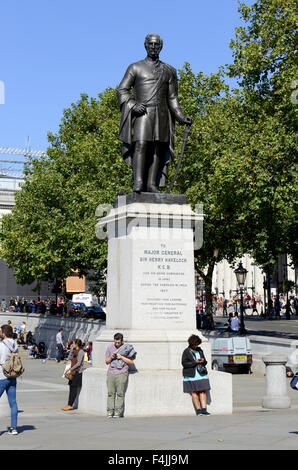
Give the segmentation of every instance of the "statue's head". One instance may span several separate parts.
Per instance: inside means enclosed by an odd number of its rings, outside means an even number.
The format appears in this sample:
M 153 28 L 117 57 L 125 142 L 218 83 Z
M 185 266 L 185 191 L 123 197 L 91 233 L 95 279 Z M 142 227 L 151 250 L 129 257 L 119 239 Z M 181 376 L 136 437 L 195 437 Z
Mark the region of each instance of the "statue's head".
M 151 33 L 146 36 L 144 44 L 147 52 L 148 56 L 154 59 L 158 57 L 161 50 L 163 46 L 163 41 L 159 34 L 153 33 Z

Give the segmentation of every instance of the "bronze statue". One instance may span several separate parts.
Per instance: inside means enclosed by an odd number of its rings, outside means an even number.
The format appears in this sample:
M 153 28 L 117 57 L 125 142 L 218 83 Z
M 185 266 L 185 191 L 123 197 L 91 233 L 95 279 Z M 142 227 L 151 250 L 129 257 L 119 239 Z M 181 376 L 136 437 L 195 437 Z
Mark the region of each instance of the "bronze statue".
M 191 125 L 192 119 L 184 115 L 179 103 L 176 70 L 169 65 L 159 60 L 159 54 L 164 43 L 158 34 L 153 33 L 146 36 L 145 41 L 145 46 L 148 56 L 143 60 L 134 63 L 129 66 L 118 88 L 117 94 L 121 115 L 119 138 L 123 144 L 123 156 L 126 162 L 133 168 L 134 192 L 159 192 L 158 188 L 165 186 L 167 175 L 167 168 L 173 154 L 174 126 L 176 119 L 181 124 Z

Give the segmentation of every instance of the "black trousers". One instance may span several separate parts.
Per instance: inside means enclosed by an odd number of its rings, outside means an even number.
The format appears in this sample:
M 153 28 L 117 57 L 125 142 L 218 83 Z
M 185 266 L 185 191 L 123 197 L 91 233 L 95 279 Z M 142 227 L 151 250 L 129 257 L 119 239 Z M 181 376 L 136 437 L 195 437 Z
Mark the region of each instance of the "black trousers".
M 78 371 L 70 382 L 69 380 L 69 385 L 70 387 L 68 403 L 69 406 L 73 406 L 74 403 L 77 395 L 78 390 L 82 385 L 82 373 L 78 373 Z

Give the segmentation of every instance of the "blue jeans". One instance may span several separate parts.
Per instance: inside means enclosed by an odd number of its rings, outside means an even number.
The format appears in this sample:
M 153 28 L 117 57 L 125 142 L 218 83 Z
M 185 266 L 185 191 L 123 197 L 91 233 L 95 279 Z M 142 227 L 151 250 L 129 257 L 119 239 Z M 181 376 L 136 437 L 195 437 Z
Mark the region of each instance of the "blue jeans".
M 3 379 L 5 380 L 0 380 L 0 398 L 3 394 L 5 390 L 6 391 L 10 408 L 11 408 L 11 427 L 17 427 L 17 423 L 18 409 L 16 399 L 16 379 Z
M 63 348 L 61 344 L 57 344 L 57 350 L 58 348 L 57 357 L 57 362 L 58 362 L 62 361 L 60 360 L 63 359 Z

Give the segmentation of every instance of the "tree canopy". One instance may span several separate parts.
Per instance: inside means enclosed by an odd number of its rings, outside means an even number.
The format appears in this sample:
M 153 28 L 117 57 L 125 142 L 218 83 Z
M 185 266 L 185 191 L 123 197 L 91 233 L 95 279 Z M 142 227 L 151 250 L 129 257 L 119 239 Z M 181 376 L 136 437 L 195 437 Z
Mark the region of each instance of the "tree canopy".
M 294 265 L 297 265 L 297 219 L 298 188 L 297 143 L 297 102 L 293 94 L 293 88 L 298 84 L 294 81 L 297 76 L 297 0 L 258 0 L 250 6 L 240 3 L 239 9 L 240 15 L 246 25 L 236 29 L 236 37 L 230 43 L 235 61 L 228 68 L 228 76 L 237 78 L 244 99 L 243 103 L 246 119 L 252 118 L 255 126 L 249 136 L 249 151 L 253 159 L 252 174 L 253 178 L 250 185 L 251 193 L 249 197 L 254 213 L 249 225 L 256 242 L 247 249 L 266 272 L 272 272 L 278 255 L 283 252 L 291 255 Z
M 90 270 L 100 270 L 105 266 L 106 254 L 106 242 L 99 243 L 95 236 L 95 227 L 96 221 L 95 212 L 97 205 L 104 202 L 112 203 L 117 189 L 128 190 L 131 178 L 130 173 L 120 156 L 120 145 L 117 138 L 119 114 L 116 102 L 115 90 L 108 89 L 96 99 L 82 95 L 80 100 L 64 111 L 58 135 L 48 134 L 50 145 L 46 157 L 39 160 L 32 159 L 21 191 L 16 193 L 16 203 L 11 214 L 3 217 L 1 235 L 1 255 L 14 270 L 17 281 L 21 283 L 29 283 L 39 279 L 64 279 L 75 270 L 84 275 Z

